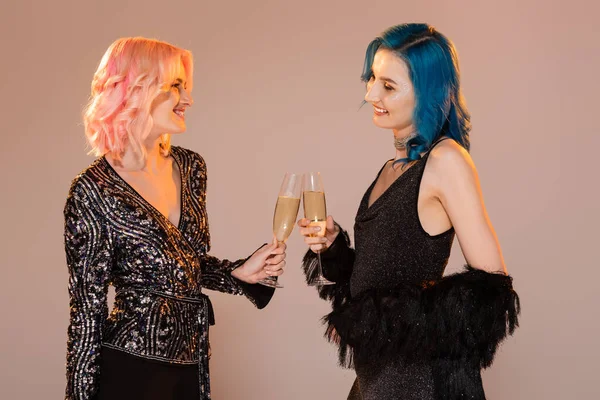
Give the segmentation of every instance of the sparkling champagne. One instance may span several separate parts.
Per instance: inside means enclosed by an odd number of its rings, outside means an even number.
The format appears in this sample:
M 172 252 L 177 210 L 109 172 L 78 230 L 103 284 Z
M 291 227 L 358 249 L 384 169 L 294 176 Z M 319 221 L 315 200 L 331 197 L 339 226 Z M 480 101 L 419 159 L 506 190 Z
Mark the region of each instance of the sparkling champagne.
M 273 222 L 273 232 L 276 238 L 279 243 L 285 242 L 291 233 L 295 224 L 298 212 L 302 187 L 302 176 L 292 173 L 286 173 L 279 191 L 274 213 Z M 284 287 L 278 281 L 277 277 L 273 276 L 268 276 L 257 283 L 273 288 L 280 288 Z
M 305 217 L 311 221 L 309 226 L 320 226 L 322 229 L 313 236 L 324 236 L 326 232 L 326 217 L 327 219 L 325 196 L 323 191 L 303 191 L 303 201 Z
M 300 198 L 284 196 L 279 196 L 277 200 L 273 222 L 273 231 L 276 237 L 279 242 L 285 242 L 290 235 L 294 227 L 298 212 L 300 203 Z

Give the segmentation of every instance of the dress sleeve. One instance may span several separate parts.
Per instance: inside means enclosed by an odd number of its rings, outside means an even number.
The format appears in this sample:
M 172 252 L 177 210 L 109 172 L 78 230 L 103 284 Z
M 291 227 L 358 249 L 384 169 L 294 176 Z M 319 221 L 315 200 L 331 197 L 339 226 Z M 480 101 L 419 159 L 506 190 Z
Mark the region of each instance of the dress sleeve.
M 318 287 L 319 296 L 323 299 L 331 301 L 334 309 L 349 299 L 350 293 L 350 278 L 353 270 L 355 255 L 355 250 L 350 247 L 350 241 L 348 233 L 342 229 L 338 225 L 340 232 L 330 247 L 325 251 L 321 253 L 322 272 L 325 278 L 335 283 L 335 285 L 329 285 Z M 305 255 L 302 263 L 307 283 L 311 284 L 318 275 L 318 255 L 309 249 Z
M 492 273 L 466 266 L 466 271 L 447 276 L 438 281 L 416 285 L 408 284 L 384 290 L 373 289 L 362 292 L 333 311 L 324 318 L 330 333 L 335 332 L 334 341 L 339 344 L 340 363 L 348 367 L 356 360 L 367 363 L 375 359 L 393 359 L 402 358 L 410 361 L 444 359 L 456 360 L 464 359 L 481 368 L 490 367 L 496 351 L 501 342 L 517 328 L 520 309 L 519 298 L 512 285 L 512 277 L 501 273 Z
M 102 330 L 108 313 L 107 302 L 107 292 L 113 257 L 112 242 L 101 216 L 93 212 L 88 201 L 72 189 L 67 200 L 64 210 L 64 241 L 69 276 L 68 291 L 70 298 L 70 320 L 68 331 L 66 372 L 67 376 L 66 399 L 71 400 L 91 399 L 97 390 L 100 365 Z
M 269 303 L 274 293 L 274 288 L 267 287 L 259 284 L 250 284 L 237 279 L 231 275 L 231 272 L 242 265 L 247 259 L 241 259 L 236 261 L 222 260 L 209 255 L 204 255 L 201 259 L 201 284 L 203 288 L 231 294 L 246 296 L 257 308 L 262 309 Z

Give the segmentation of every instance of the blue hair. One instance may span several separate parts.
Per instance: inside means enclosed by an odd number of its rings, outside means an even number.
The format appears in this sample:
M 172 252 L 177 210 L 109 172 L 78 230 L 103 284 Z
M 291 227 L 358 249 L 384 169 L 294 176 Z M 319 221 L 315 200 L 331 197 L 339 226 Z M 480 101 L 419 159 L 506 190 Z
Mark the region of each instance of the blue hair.
M 470 147 L 469 134 L 471 129 L 470 116 L 460 90 L 460 74 L 457 53 L 451 41 L 428 24 L 411 23 L 393 26 L 385 31 L 381 36 L 376 38 L 368 45 L 361 80 L 367 83 L 373 75 L 372 66 L 375 54 L 380 48 L 392 51 L 407 64 L 414 89 L 416 106 L 413 115 L 413 122 L 416 130 L 413 137 L 407 142 L 407 161 L 417 160 L 421 158 L 420 154 L 428 150 L 434 142 L 442 136 L 447 136 L 453 139 L 468 151 Z

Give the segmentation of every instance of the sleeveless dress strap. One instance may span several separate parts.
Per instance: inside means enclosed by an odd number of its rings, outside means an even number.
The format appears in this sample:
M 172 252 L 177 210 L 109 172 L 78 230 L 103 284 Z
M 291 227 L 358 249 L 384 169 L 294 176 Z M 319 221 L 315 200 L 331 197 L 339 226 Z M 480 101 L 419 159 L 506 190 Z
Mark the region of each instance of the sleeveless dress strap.
M 443 141 L 450 139 L 452 138 L 448 137 L 443 137 L 432 143 L 432 144 L 423 157 L 428 156 L 429 154 L 434 148 L 436 146 Z

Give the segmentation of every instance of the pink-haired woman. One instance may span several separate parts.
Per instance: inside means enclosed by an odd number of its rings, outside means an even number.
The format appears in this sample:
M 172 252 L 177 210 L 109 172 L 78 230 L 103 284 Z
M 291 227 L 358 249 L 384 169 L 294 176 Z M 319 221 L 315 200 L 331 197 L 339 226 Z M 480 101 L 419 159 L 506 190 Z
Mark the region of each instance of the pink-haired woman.
M 85 132 L 94 153 L 99 157 L 73 180 L 65 206 L 65 245 L 69 276 L 70 314 L 67 350 L 67 399 L 179 399 L 210 399 L 208 330 L 214 319 L 209 299 L 202 291 L 206 289 L 247 296 L 258 308 L 266 307 L 275 289 L 255 284 L 268 276 L 281 276 L 285 262 L 285 245 L 265 244 L 248 258 L 235 261 L 222 260 L 209 256 L 210 240 L 206 209 L 206 166 L 202 157 L 193 151 L 170 145 L 170 135 L 185 132 L 185 112 L 192 105 L 193 63 L 191 52 L 160 41 L 138 37 L 119 39 L 110 46 L 93 77 L 91 99 L 84 113 Z M 108 315 L 107 290 L 110 283 L 115 287 L 116 296 L 112 312 Z

